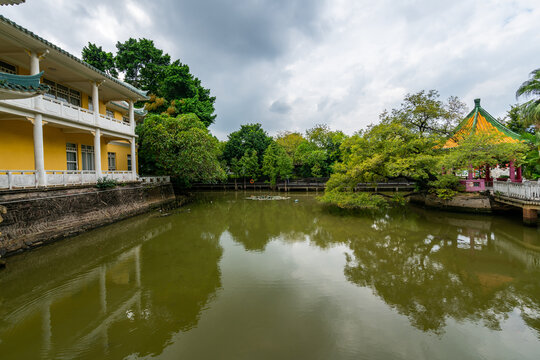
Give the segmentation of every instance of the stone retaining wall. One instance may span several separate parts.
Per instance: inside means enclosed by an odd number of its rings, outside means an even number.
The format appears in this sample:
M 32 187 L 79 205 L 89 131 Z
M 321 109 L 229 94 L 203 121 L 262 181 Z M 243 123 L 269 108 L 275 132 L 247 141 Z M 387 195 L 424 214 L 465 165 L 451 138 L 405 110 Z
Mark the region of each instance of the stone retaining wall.
M 0 193 L 0 207 L 5 207 L 6 213 L 1 215 L 4 221 L 0 223 L 0 256 L 3 257 L 72 235 L 125 218 L 148 211 L 153 208 L 163 206 L 172 206 L 176 201 L 171 183 L 143 185 L 135 183 L 110 189 L 100 190 L 93 187 L 83 187 L 64 189 L 53 188 L 44 190 L 14 191 Z
M 415 194 L 410 196 L 410 201 L 414 203 L 436 208 L 450 210 L 465 212 L 472 212 L 489 213 L 493 211 L 494 207 L 488 196 L 477 194 L 459 194 L 451 199 L 447 200 L 442 199 L 432 194 Z

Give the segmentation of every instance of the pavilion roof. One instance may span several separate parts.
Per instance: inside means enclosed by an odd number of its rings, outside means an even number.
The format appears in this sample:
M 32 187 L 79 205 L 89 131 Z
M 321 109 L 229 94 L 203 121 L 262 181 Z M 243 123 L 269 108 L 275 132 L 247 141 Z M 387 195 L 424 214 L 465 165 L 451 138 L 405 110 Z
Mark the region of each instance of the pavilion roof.
M 11 93 L 10 97 L 16 96 L 16 94 L 21 94 L 23 97 L 32 96 L 45 93 L 49 91 L 49 86 L 45 84 L 40 84 L 40 79 L 43 74 L 43 71 L 35 75 L 17 75 L 0 72 L 0 91 L 3 93 Z M 1 94 L 0 98 L 2 98 Z
M 497 142 L 508 143 L 517 143 L 523 141 L 520 135 L 507 128 L 492 116 L 484 109 L 480 105 L 480 99 L 475 99 L 475 107 L 464 119 L 458 126 L 451 137 L 445 143 L 442 148 L 444 149 L 453 148 L 459 146 L 459 143 L 469 136 L 476 134 L 479 135 L 494 135 L 498 138 Z

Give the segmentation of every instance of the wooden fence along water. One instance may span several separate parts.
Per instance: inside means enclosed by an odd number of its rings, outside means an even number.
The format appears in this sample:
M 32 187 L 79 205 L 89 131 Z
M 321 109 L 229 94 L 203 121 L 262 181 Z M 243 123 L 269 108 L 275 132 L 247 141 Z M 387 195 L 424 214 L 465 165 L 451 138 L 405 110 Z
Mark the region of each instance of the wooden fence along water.
M 236 182 L 230 182 L 214 184 L 194 184 L 192 189 L 199 190 L 271 190 L 271 185 L 267 182 L 261 181 L 253 182 L 240 180 Z M 284 181 L 278 182 L 274 188 L 278 191 L 323 191 L 326 187 L 327 178 L 307 178 L 303 179 Z M 397 181 L 399 182 L 371 183 L 360 183 L 355 187 L 355 191 L 413 191 L 415 188 L 415 182 Z

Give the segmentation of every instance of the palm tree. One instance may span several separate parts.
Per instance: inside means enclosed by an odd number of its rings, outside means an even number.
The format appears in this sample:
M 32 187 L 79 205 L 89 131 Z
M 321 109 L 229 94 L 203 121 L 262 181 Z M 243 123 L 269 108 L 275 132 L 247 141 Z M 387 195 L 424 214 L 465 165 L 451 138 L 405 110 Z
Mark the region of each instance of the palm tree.
M 540 68 L 531 72 L 531 78 L 523 83 L 519 88 L 516 93 L 516 97 L 518 98 L 523 95 L 527 97 L 535 97 L 521 105 L 522 112 L 524 123 L 524 125 L 535 125 L 538 133 L 540 130 Z

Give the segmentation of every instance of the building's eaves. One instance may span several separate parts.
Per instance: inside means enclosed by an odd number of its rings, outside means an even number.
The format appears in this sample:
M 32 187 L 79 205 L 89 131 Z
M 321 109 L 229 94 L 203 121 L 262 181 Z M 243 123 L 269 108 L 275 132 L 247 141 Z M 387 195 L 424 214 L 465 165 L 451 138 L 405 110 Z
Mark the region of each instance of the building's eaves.
M 24 33 L 41 42 L 47 46 L 57 51 L 75 61 L 83 65 L 97 73 L 102 76 L 126 88 L 140 96 L 144 100 L 148 99 L 147 92 L 139 89 L 131 85 L 113 77 L 105 73 L 57 46 L 44 39 L 32 32 L 10 20 L 1 15 L 0 16 L 0 21 L 1 21 L 11 26 Z

